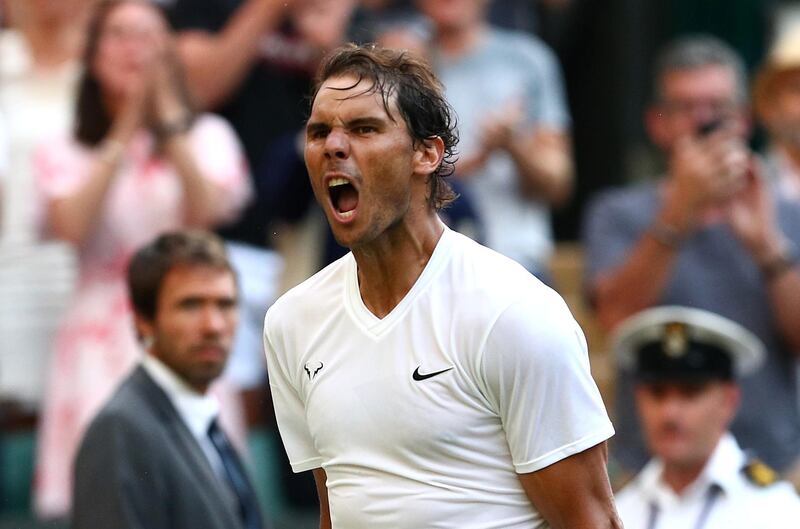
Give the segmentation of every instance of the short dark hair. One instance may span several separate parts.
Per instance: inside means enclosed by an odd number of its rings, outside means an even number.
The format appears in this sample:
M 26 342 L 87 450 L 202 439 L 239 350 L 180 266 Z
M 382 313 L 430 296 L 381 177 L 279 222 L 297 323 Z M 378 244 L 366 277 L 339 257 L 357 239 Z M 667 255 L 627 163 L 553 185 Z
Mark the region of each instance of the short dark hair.
M 200 230 L 185 230 L 162 234 L 136 252 L 129 263 L 127 277 L 128 289 L 134 312 L 145 319 L 152 321 L 155 317 L 160 290 L 165 277 L 174 268 L 182 266 L 199 266 L 226 270 L 235 276 L 234 270 L 228 258 L 224 243 L 217 235 Z
M 737 92 L 736 96 L 738 104 L 746 104 L 748 100 L 748 82 L 747 71 L 743 60 L 733 48 L 717 37 L 703 34 L 681 36 L 668 43 L 658 54 L 654 63 L 652 84 L 652 93 L 653 103 L 662 102 L 661 83 L 664 75 L 673 71 L 687 70 L 710 66 L 720 66 L 728 68 L 735 74 Z
M 100 40 L 107 18 L 117 7 L 129 3 L 137 3 L 148 7 L 163 15 L 163 10 L 149 0 L 102 0 L 95 8 L 88 26 L 83 62 L 83 71 L 78 84 L 74 133 L 75 138 L 82 144 L 89 147 L 96 147 L 106 136 L 112 127 L 112 118 L 103 100 L 102 88 L 93 70 L 92 64 L 98 51 Z M 195 120 L 194 108 L 184 74 L 177 58 L 173 58 L 170 65 L 172 74 L 178 88 L 178 94 L 190 114 L 189 119 Z M 164 19 L 168 26 L 166 17 Z
M 427 63 L 409 52 L 384 48 L 371 44 L 363 45 L 347 44 L 334 50 L 326 56 L 317 71 L 310 100 L 311 106 L 323 82 L 330 78 L 345 75 L 353 75 L 357 77 L 356 85 L 365 79 L 373 83 L 366 93 L 376 92 L 380 94 L 387 114 L 392 117 L 389 104 L 392 96 L 396 96 L 397 106 L 415 144 L 437 137 L 441 138 L 444 144 L 444 158 L 440 165 L 430 176 L 430 191 L 429 204 L 438 211 L 458 198 L 446 178 L 453 174 L 458 138 L 456 127 L 455 113 L 444 97 L 444 88 Z

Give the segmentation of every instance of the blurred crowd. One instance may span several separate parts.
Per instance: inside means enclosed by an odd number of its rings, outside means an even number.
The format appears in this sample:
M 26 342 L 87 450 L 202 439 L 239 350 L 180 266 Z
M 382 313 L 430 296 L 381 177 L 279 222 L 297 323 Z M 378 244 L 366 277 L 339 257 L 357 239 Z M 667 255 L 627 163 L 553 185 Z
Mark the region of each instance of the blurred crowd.
M 348 41 L 373 42 L 422 55 L 434 68 L 458 117 L 459 155 L 452 181 L 460 199 L 443 214 L 450 226 L 513 258 L 546 283 L 558 288 L 549 266 L 559 238 L 581 238 L 585 266 L 584 295 L 606 333 L 645 308 L 673 304 L 702 308 L 740 323 L 766 344 L 765 366 L 742 381 L 743 403 L 732 428 L 740 444 L 800 484 L 800 121 L 800 29 L 791 25 L 791 10 L 779 2 L 732 2 L 731 11 L 751 12 L 770 22 L 747 49 L 715 27 L 669 41 L 645 68 L 649 93 L 605 95 L 609 75 L 592 87 L 593 53 L 575 59 L 583 21 L 598 8 L 575 0 L 1 0 L 0 45 L 0 437 L 20 416 L 38 417 L 34 506 L 41 518 L 60 518 L 70 511 L 71 464 L 87 424 L 141 355 L 124 281 L 128 259 L 142 245 L 164 231 L 185 228 L 212 229 L 224 238 L 241 287 L 241 321 L 228 370 L 214 388 L 230 436 L 244 448 L 249 427 L 272 427 L 261 338 L 263 315 L 279 294 L 346 252 L 332 237 L 314 203 L 303 160 L 303 128 L 314 71 L 324 53 Z M 594 120 L 586 108 L 610 106 L 621 97 L 646 101 L 642 119 L 654 162 L 641 163 L 639 137 L 624 154 L 607 148 L 608 167 L 629 166 L 628 178 L 593 175 L 592 152 L 605 145 L 615 125 Z M 613 463 L 631 474 L 644 466 L 647 456 L 633 404 L 633 382 L 622 372 L 615 383 Z M 314 497 L 313 484 L 292 482 L 286 494 Z

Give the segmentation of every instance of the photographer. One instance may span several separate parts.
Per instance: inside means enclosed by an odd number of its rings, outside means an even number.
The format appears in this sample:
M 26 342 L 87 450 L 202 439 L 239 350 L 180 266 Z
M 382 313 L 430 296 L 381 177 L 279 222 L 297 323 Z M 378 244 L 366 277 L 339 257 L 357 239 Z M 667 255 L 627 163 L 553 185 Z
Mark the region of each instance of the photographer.
M 667 173 L 661 180 L 602 195 L 591 204 L 585 227 L 588 266 L 586 284 L 601 323 L 609 330 L 632 314 L 655 305 L 676 304 L 709 310 L 742 324 L 766 343 L 768 353 L 764 367 L 742 384 L 743 404 L 732 430 L 745 448 L 754 450 L 771 465 L 786 472 L 800 456 L 800 425 L 794 379 L 795 352 L 800 350 L 800 280 L 795 249 L 800 241 L 800 210 L 774 198 L 753 155 L 746 146 L 746 78 L 740 58 L 723 43 L 709 36 L 679 39 L 664 50 L 656 62 L 654 99 L 645 121 L 652 140 L 667 156 Z M 630 377 L 621 375 L 617 385 L 617 440 L 614 451 L 623 466 L 635 471 L 646 459 L 634 411 Z

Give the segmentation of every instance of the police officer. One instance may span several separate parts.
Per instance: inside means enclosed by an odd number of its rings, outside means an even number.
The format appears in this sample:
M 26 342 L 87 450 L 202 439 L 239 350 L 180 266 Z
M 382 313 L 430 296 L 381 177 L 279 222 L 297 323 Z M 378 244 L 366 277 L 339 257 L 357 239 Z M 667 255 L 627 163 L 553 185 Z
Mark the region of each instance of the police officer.
M 800 499 L 789 484 L 778 481 L 775 472 L 742 450 L 728 428 L 736 413 L 741 398 L 737 379 L 756 370 L 763 361 L 765 347 L 754 335 L 736 323 L 709 312 L 691 308 L 671 306 L 646 310 L 628 320 L 615 335 L 613 347 L 621 368 L 633 371 L 637 381 L 635 397 L 644 437 L 653 458 L 635 479 L 617 495 L 618 509 L 626 529 L 771 529 L 796 527 L 800 518 Z

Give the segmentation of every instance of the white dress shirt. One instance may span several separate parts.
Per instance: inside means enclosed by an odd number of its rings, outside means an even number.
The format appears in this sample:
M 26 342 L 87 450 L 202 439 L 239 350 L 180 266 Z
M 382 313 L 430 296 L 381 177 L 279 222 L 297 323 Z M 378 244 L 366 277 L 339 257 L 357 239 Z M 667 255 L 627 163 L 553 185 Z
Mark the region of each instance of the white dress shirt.
M 662 479 L 663 463 L 657 459 L 652 460 L 633 481 L 617 495 L 617 507 L 626 529 L 783 529 L 796 528 L 800 517 L 800 499 L 789 483 L 779 482 L 765 486 L 755 485 L 742 470 L 747 465 L 747 457 L 730 433 L 723 436 L 699 477 L 679 496 Z
M 219 454 L 208 436 L 208 430 L 213 420 L 218 417 L 220 408 L 219 403 L 214 396 L 208 393 L 200 394 L 195 391 L 182 379 L 162 362 L 150 354 L 144 354 L 142 361 L 142 366 L 153 379 L 159 387 L 163 389 L 186 425 L 201 447 L 218 477 L 225 477 L 225 471 Z

